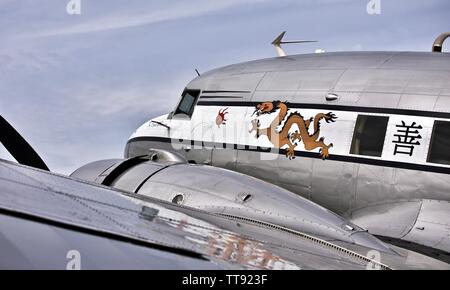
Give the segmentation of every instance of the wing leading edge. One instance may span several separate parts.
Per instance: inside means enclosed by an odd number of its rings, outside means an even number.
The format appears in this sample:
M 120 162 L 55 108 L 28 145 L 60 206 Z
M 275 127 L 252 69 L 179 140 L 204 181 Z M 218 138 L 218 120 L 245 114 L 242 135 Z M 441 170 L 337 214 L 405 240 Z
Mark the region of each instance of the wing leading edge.
M 286 229 L 276 228 L 254 222 L 212 214 L 196 209 L 171 204 L 147 197 L 134 195 L 6 161 L 0 161 L 0 250 L 3 257 L 0 268 L 33 268 L 64 269 L 72 265 L 70 253 L 80 253 L 81 268 L 92 269 L 124 268 L 141 269 L 235 269 L 365 269 L 369 263 L 360 257 L 367 249 L 328 241 L 333 247 L 318 243 Z M 447 264 L 398 248 L 398 255 L 383 254 L 381 264 L 389 268 L 448 268 Z M 415 263 L 413 258 L 420 259 L 420 263 Z

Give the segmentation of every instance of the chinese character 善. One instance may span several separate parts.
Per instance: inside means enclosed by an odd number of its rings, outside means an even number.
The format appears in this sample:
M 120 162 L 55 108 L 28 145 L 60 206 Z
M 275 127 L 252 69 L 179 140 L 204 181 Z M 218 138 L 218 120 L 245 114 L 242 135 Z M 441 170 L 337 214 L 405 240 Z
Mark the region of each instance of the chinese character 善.
M 406 125 L 405 121 L 401 121 L 401 125 L 396 125 L 397 129 L 397 134 L 393 134 L 396 138 L 397 136 L 397 140 L 391 142 L 395 143 L 394 155 L 399 154 L 406 154 L 412 156 L 414 149 L 416 145 L 420 145 L 419 139 L 422 139 L 422 137 L 419 133 L 419 130 L 422 129 L 422 125 L 417 125 L 415 121 L 410 125 Z

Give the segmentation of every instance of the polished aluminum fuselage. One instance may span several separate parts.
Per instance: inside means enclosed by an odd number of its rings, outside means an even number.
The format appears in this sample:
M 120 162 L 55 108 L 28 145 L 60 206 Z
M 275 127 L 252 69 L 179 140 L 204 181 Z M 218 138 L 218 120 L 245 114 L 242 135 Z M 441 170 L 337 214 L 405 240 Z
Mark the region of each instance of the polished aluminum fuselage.
M 283 187 L 350 219 L 374 234 L 409 241 L 448 252 L 450 248 L 450 165 L 430 163 L 427 159 L 434 121 L 450 121 L 450 54 L 413 52 L 347 52 L 291 56 L 261 60 L 232 65 L 211 71 L 191 81 L 185 88 L 202 91 L 191 118 L 168 115 L 152 119 L 169 127 L 150 121 L 141 126 L 130 138 L 125 151 L 125 158 L 145 154 L 150 147 L 180 152 L 191 162 L 222 167 L 250 175 Z M 288 102 L 290 111 L 300 113 L 306 119 L 320 113 L 332 112 L 338 117 L 335 123 L 321 123 L 321 134 L 327 143 L 333 143 L 328 160 L 322 160 L 318 148 L 309 151 L 300 143 L 296 149 L 296 159 L 285 158 L 285 147 L 280 150 L 265 136 L 256 136 L 251 130 L 251 121 L 255 119 L 255 104 L 274 101 Z M 381 157 L 374 157 L 349 154 L 357 118 L 359 114 L 390 117 Z M 394 154 L 395 127 L 402 122 L 422 124 L 420 144 L 411 155 Z M 216 124 L 216 114 L 227 108 L 226 124 Z M 261 117 L 261 123 L 270 123 L 280 111 Z M 331 93 L 336 99 L 327 98 Z

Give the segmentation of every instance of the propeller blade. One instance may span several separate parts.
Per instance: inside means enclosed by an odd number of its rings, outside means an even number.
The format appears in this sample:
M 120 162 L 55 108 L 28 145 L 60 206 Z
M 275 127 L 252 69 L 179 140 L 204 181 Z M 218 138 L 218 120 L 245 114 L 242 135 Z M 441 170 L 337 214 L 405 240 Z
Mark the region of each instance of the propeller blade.
M 25 139 L 15 130 L 16 129 L 0 115 L 0 141 L 9 152 L 17 161 L 18 163 L 29 166 L 48 171 L 50 171 L 47 166 L 41 158 Z

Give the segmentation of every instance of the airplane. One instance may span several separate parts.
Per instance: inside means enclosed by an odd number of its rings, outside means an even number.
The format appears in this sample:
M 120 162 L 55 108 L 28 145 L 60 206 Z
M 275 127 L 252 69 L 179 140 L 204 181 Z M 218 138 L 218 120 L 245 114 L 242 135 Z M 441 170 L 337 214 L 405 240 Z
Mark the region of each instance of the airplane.
M 249 176 L 228 170 L 204 165 L 189 164 L 181 155 L 153 149 L 149 154 L 127 159 L 102 160 L 85 165 L 69 176 L 51 172 L 45 163 L 24 138 L 0 115 L 0 141 L 19 163 L 0 159 L 0 269 L 63 269 L 70 270 L 115 269 L 224 270 L 249 269 L 272 270 L 321 269 L 370 269 L 379 270 L 402 269 L 450 269 L 449 264 L 397 246 L 385 243 L 345 219 L 322 207 L 279 187 Z
M 381 240 L 354 222 L 318 204 L 317 200 L 298 191 L 307 173 L 306 165 L 315 163 L 324 173 L 329 165 L 328 180 L 322 179 L 324 189 L 333 187 L 332 169 L 342 174 L 349 161 L 338 159 L 345 131 L 339 133 L 357 112 L 337 108 L 325 113 L 319 108 L 292 110 L 293 100 L 259 101 L 277 95 L 276 90 L 255 96 L 263 75 L 282 73 L 287 64 L 298 69 L 297 57 L 285 56 L 220 69 L 201 75 L 188 84 L 174 112 L 151 120 L 135 131 L 126 145 L 124 158 L 94 161 L 79 168 L 68 176 L 51 172 L 43 160 L 9 122 L 0 116 L 0 141 L 18 163 L 0 159 L 0 268 L 5 269 L 390 269 L 450 269 L 450 265 L 442 260 Z M 304 130 L 297 126 L 287 135 L 289 143 L 283 140 L 274 147 L 272 141 L 283 129 L 263 127 L 274 123 L 270 116 L 284 111 L 297 120 L 307 113 L 316 117 L 304 121 Z M 295 147 L 291 150 L 292 144 L 307 143 L 321 147 L 312 152 Z M 309 65 L 317 65 L 316 55 L 307 55 Z M 298 185 L 277 182 L 282 175 Z M 363 57 L 355 56 L 354 63 L 371 63 Z M 341 92 L 337 90 L 326 95 L 340 100 Z M 325 77 L 329 59 L 320 61 Z M 307 124 L 316 128 L 313 134 L 305 134 Z M 333 146 L 322 138 L 324 134 L 335 142 Z M 344 54 L 342 60 L 349 64 L 349 57 Z M 290 120 L 276 120 L 286 126 Z M 311 82 L 318 75 L 311 71 Z M 316 171 L 309 178 L 320 178 Z M 338 130 L 327 128 L 339 124 Z M 258 72 L 261 68 L 268 69 L 265 73 Z M 290 85 L 287 79 L 281 87 Z M 360 153 L 368 148 L 358 148 Z
M 430 52 L 334 52 L 292 55 L 286 55 L 280 44 L 306 41 L 283 41 L 284 32 L 273 41 L 278 57 L 233 64 L 204 73 L 187 84 L 173 112 L 152 119 L 140 126 L 129 138 L 124 153 L 125 158 L 133 158 L 155 150 L 178 154 L 191 163 L 223 168 L 255 177 L 288 190 L 334 212 L 385 241 L 450 262 L 450 54 L 441 51 L 449 32 L 437 37 Z

